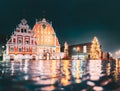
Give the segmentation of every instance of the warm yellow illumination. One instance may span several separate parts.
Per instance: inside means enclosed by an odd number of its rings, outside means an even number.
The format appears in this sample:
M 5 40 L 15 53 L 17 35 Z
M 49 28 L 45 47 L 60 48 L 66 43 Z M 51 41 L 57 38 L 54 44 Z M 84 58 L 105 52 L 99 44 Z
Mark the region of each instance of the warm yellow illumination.
M 99 42 L 97 38 L 98 37 L 94 37 L 94 39 L 93 39 L 90 51 L 90 59 L 96 60 L 97 58 L 97 60 L 100 59 L 101 59 L 101 50 Z
M 35 33 L 34 36 L 35 37 L 37 38 L 37 43 L 38 45 L 47 46 L 56 46 L 56 43 L 58 47 L 59 45 L 59 43 L 53 28 L 51 24 L 49 23 L 44 19 L 41 21 L 36 23 L 33 29 L 34 33 Z
M 75 48 L 77 49 L 77 53 L 78 52 L 80 51 L 80 47 Z
M 65 76 L 61 78 L 61 84 L 65 86 L 69 85 L 71 82 L 69 81 L 71 78 L 70 73 L 71 75 L 70 70 L 70 61 L 66 60 L 63 60 L 62 63 L 63 63 L 62 74 L 66 75 Z

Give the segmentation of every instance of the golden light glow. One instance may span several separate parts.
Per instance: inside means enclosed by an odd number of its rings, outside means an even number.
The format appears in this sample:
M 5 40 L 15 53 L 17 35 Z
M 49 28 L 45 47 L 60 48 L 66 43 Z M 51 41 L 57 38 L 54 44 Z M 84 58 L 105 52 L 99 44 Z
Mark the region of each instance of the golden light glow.
M 36 39 L 37 44 L 37 48 L 38 54 L 41 52 L 43 52 L 43 50 L 51 52 L 49 51 L 54 52 L 60 53 L 58 52 L 60 52 L 60 45 L 57 37 L 52 26 L 53 25 L 49 23 L 44 19 L 41 21 L 37 22 L 34 26 L 33 30 L 34 32 L 34 36 Z
M 34 36 L 35 37 L 37 38 L 37 43 L 38 45 L 49 46 L 56 46 L 57 45 L 58 47 L 59 43 L 58 40 L 56 36 L 53 28 L 51 24 L 49 24 L 45 19 L 44 22 L 38 23 L 36 23 L 33 29 L 34 33 L 35 33 Z M 43 26 L 44 25 L 47 27 L 43 28 Z M 55 42 L 56 40 L 56 44 Z
M 70 73 L 71 75 L 70 70 L 70 61 L 66 60 L 61 61 L 63 62 L 63 67 L 62 72 L 65 76 L 62 78 L 61 79 L 61 84 L 63 84 L 65 86 L 69 85 L 71 82 L 69 81 L 71 78 Z
M 94 39 L 93 39 L 90 51 L 90 59 L 92 59 L 96 60 L 97 58 L 97 60 L 101 59 L 101 50 L 99 42 L 97 38 L 98 37 L 94 37 Z
M 78 52 L 80 51 L 80 47 L 75 48 L 77 49 L 77 53 Z

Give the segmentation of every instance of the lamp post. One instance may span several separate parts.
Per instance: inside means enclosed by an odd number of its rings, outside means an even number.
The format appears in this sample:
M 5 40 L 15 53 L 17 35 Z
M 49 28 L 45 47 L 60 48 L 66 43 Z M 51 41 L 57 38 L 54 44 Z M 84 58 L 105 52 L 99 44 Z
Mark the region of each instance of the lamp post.
M 80 47 L 75 48 L 77 49 L 78 58 L 79 60 L 79 57 Z

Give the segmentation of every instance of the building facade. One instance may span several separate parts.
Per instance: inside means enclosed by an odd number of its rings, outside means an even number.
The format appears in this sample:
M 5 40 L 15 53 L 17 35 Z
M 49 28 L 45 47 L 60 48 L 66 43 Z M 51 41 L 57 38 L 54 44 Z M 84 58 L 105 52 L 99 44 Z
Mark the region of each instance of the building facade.
M 26 58 L 30 59 L 34 59 L 36 54 L 37 54 L 36 50 L 37 50 L 36 44 L 36 40 L 33 36 L 34 33 L 32 31 L 27 23 L 28 22 L 24 19 L 22 20 L 21 21 L 21 22 L 15 30 L 8 41 L 7 41 L 5 53 L 3 55 L 3 60 L 12 59 L 10 60 L 15 59 L 15 60 L 20 59 L 28 59 Z
M 44 19 L 40 21 L 36 21 L 36 23 L 33 28 L 33 30 L 30 29 L 28 23 L 27 25 L 27 21 L 25 19 L 21 20 L 21 22 L 15 30 L 8 41 L 7 40 L 6 49 L 4 52 L 3 56 L 3 60 L 7 60 L 8 59 L 12 60 L 15 59 L 13 60 L 24 59 L 37 59 L 35 60 L 40 59 L 59 59 L 63 57 L 64 57 L 64 53 L 60 52 L 60 45 L 57 37 L 51 23 L 49 23 Z
M 52 23 L 47 22 L 46 19 L 43 18 L 42 20 L 38 21 L 36 21 L 36 23 L 33 28 L 34 36 L 36 38 L 37 46 L 37 59 L 58 59 L 63 58 L 64 54 L 65 53 L 61 53 L 60 50 L 60 45 L 57 37 L 53 27 L 52 24 Z
M 84 60 L 88 59 L 90 52 L 91 44 L 93 43 L 89 42 L 88 43 L 78 44 L 69 46 L 69 54 L 71 57 L 71 59 L 80 59 Z

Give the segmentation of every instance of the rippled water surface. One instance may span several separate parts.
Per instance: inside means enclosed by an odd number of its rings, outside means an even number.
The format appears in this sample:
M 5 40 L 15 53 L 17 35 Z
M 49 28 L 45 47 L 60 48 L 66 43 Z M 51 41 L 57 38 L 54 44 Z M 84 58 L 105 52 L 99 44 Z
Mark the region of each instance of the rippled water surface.
M 120 62 L 111 61 L 91 60 L 87 61 L 83 60 L 29 60 L 20 60 L 18 61 L 4 62 L 0 62 L 0 91 L 120 91 Z

